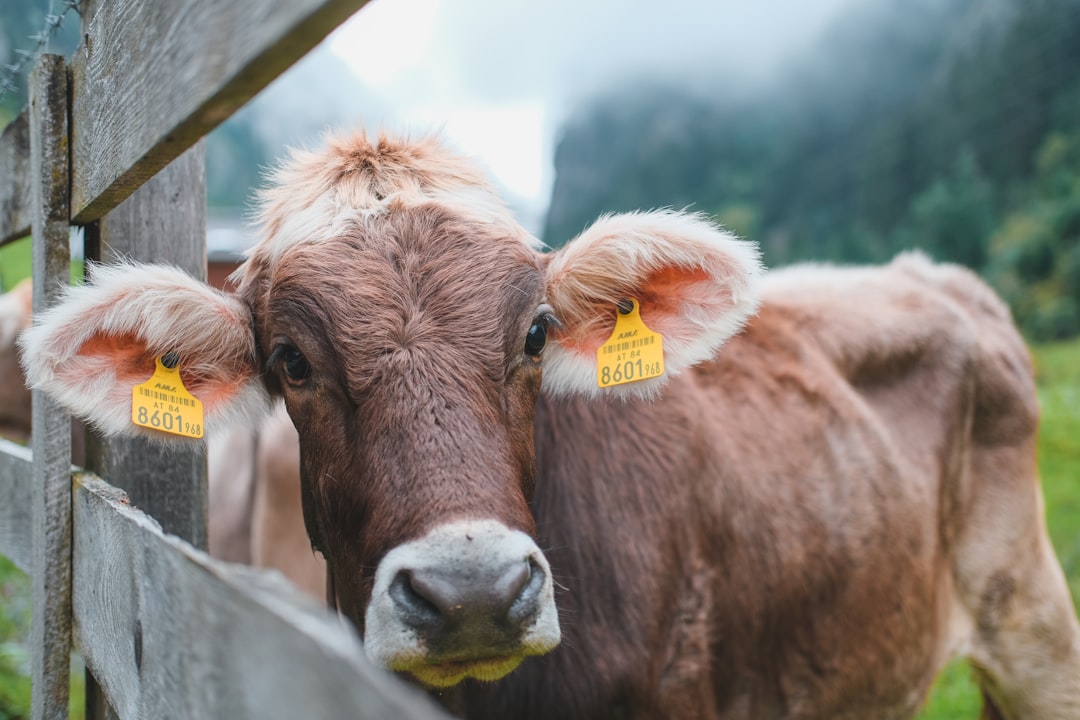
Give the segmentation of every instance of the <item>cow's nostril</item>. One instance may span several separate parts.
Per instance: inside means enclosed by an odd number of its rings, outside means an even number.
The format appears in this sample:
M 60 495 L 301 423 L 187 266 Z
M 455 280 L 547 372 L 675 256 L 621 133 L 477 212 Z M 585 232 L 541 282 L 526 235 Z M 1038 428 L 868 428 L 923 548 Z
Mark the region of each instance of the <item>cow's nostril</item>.
M 516 596 L 509 610 L 509 617 L 512 622 L 521 623 L 527 620 L 538 612 L 540 607 L 541 594 L 546 580 L 546 574 L 543 568 L 534 557 L 530 556 L 525 564 L 526 572 L 526 581 Z
M 410 570 L 402 570 L 396 575 L 389 588 L 390 596 L 409 623 L 415 626 L 430 626 L 442 622 L 443 610 L 438 603 L 439 597 L 432 598 L 432 594 L 422 581 L 417 588 L 416 578 Z
M 492 615 L 496 617 L 507 615 L 516 601 L 520 596 L 530 579 L 531 567 L 528 563 L 519 563 L 512 564 L 493 585 L 487 599 Z
M 533 618 L 539 610 L 547 574 L 535 558 L 529 557 L 506 565 L 501 568 L 407 568 L 399 571 L 389 588 L 390 597 L 397 607 L 401 618 L 406 624 L 429 633 L 438 631 L 471 632 L 466 628 L 503 628 L 497 632 L 516 632 Z

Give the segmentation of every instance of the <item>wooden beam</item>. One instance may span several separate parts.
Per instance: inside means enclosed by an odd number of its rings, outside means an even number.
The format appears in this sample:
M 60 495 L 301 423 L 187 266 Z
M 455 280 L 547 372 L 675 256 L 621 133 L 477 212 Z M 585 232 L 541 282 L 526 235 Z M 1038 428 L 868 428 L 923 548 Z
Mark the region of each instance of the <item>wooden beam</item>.
M 29 108 L 24 108 L 23 112 L 10 122 L 0 135 L 0 245 L 29 234 L 32 221 L 30 172 L 29 167 L 30 156 L 29 137 Z
M 221 123 L 364 4 L 365 0 L 175 0 L 163 3 L 141 0 L 90 2 L 83 43 L 73 57 L 73 154 L 72 217 L 81 224 L 98 219 L 212 129 Z
M 64 409 L 37 389 L 32 396 L 32 565 L 31 580 L 33 608 L 30 639 L 32 683 L 31 716 L 34 720 L 67 718 L 71 638 L 71 419 Z M 33 311 L 36 317 L 58 301 L 64 285 L 68 284 L 70 269 L 69 234 L 68 86 L 66 64 L 62 56 L 43 55 L 31 75 L 29 113 L 33 254 Z
M 233 720 L 313 717 L 370 719 L 433 720 L 447 717 L 418 692 L 368 664 L 352 628 L 286 582 L 279 574 L 218 562 L 161 531 L 151 518 L 128 505 L 122 492 L 88 473 L 74 476 L 74 608 L 77 647 L 121 718 L 229 718 Z
M 87 257 L 106 263 L 128 260 L 168 263 L 204 281 L 206 277 L 206 224 L 205 143 L 200 141 L 150 180 L 95 225 L 87 228 Z M 117 438 L 105 442 L 92 435 L 87 444 L 87 467 L 126 491 L 135 505 L 154 517 L 168 533 L 177 535 L 200 549 L 206 549 L 208 500 L 206 453 L 203 448 L 193 443 L 178 447 L 167 447 L 143 437 Z
M 4 439 L 0 438 L 0 553 L 7 557 L 25 573 L 31 572 L 32 501 L 31 472 L 32 455 L 30 449 Z

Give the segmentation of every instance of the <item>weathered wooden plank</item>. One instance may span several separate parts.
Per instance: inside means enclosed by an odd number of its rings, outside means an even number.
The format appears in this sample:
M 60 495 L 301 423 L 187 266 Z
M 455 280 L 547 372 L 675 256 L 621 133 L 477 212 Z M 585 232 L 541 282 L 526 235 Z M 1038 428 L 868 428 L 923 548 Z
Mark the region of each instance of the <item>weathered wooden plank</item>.
M 30 173 L 29 168 L 30 149 L 29 144 L 29 108 L 25 108 L 0 134 L 0 245 L 28 234 L 32 221 Z
M 231 720 L 284 718 L 433 719 L 446 717 L 423 696 L 365 661 L 359 641 L 350 627 L 287 583 L 279 574 L 218 562 L 174 537 L 164 535 L 151 518 L 126 504 L 122 492 L 88 473 L 74 477 L 74 603 L 76 644 L 121 718 L 227 718 Z
M 73 162 L 72 208 L 74 220 L 83 223 L 98 219 L 195 142 L 228 117 L 366 2 L 361 0 L 177 0 L 150 3 L 143 0 L 95 0 L 85 12 L 90 21 L 84 31 L 84 42 L 73 58 Z
M 31 571 L 32 501 L 31 472 L 32 453 L 28 448 L 0 438 L 0 554 L 4 555 L 27 574 Z
M 206 228 L 205 145 L 201 140 L 87 231 L 87 256 L 108 263 L 125 259 L 167 263 L 184 270 L 196 278 L 206 279 Z M 168 533 L 177 535 L 201 549 L 207 548 L 207 471 L 205 451 L 196 444 L 167 448 L 141 437 L 116 439 L 106 442 L 90 439 L 87 449 L 87 467 L 125 490 L 135 505 L 153 516 Z
M 30 635 L 32 682 L 31 717 L 35 720 L 67 718 L 71 637 L 71 420 L 67 412 L 43 393 L 35 390 L 32 399 L 32 565 L 31 580 L 33 609 Z M 36 316 L 58 300 L 62 286 L 68 282 L 70 267 L 69 234 L 68 89 L 66 63 L 62 56 L 45 55 L 40 58 L 30 80 L 29 126 L 33 217 L 33 310 Z

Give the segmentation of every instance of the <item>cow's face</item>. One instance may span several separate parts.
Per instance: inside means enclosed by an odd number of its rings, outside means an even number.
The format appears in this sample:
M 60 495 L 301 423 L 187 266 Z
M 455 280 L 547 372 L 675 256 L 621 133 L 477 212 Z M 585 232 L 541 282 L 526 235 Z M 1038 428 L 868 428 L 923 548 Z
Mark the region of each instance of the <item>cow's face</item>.
M 529 502 L 534 482 L 533 414 L 538 393 L 649 397 L 674 373 L 707 357 L 744 322 L 756 305 L 756 251 L 696 216 L 667 212 L 614 216 L 600 220 L 562 251 L 541 255 L 469 164 L 435 143 L 358 138 L 333 142 L 325 153 L 298 155 L 277 174 L 277 185 L 264 196 L 263 237 L 238 275 L 239 293 L 225 296 L 172 270 L 152 266 L 96 268 L 94 284 L 77 289 L 23 338 L 24 362 L 32 382 L 108 433 L 146 432 L 131 424 L 131 391 L 152 374 L 156 357 L 177 352 L 186 387 L 205 404 L 207 430 L 263 412 L 270 396 L 282 396 L 300 435 L 304 516 L 312 544 L 327 555 L 334 601 L 360 628 L 370 658 L 432 686 L 450 686 L 469 676 L 493 681 L 514 669 L 526 656 L 549 651 L 560 641 L 550 568 L 536 542 Z M 613 333 L 619 306 L 635 299 L 645 324 L 663 337 L 664 377 L 600 390 L 596 354 Z
M 544 338 L 554 318 L 545 303 L 542 266 L 534 252 L 503 229 L 461 219 L 438 205 L 392 209 L 355 225 L 341 237 L 293 246 L 269 270 L 247 280 L 244 291 L 254 312 L 256 338 L 271 390 L 282 395 L 300 435 L 305 520 L 314 544 L 327 557 L 338 607 L 363 629 L 368 654 L 386 666 L 411 673 L 429 685 L 450 685 L 469 675 L 491 680 L 513 669 L 525 656 L 548 651 L 560 641 L 550 568 L 532 538 L 535 528 L 528 506 L 534 479 L 532 417 L 540 386 Z

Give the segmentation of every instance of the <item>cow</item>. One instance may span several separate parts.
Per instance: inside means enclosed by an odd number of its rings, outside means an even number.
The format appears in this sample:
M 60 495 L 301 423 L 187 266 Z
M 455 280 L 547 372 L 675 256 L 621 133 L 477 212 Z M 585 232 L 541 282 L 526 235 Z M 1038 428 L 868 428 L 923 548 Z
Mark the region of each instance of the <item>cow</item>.
M 301 503 L 309 542 L 327 559 L 327 602 L 355 625 L 370 660 L 425 688 L 453 712 L 468 718 L 908 718 L 916 713 L 937 671 L 955 654 L 972 659 L 991 714 L 1012 720 L 1080 718 L 1080 626 L 1046 532 L 1034 456 L 1038 414 L 1029 355 L 1002 302 L 969 271 L 909 253 L 876 268 L 806 267 L 764 274 L 757 249 L 696 214 L 669 210 L 604 215 L 563 248 L 544 253 L 503 204 L 479 168 L 437 138 L 360 134 L 330 137 L 322 150 L 292 152 L 261 197 L 260 239 L 236 274 L 236 293 L 220 293 L 168 267 L 131 264 L 97 268 L 94 284 L 74 289 L 22 336 L 23 363 L 32 382 L 108 434 L 149 433 L 166 442 L 191 441 L 132 423 L 133 394 L 167 358 L 203 407 L 208 434 L 264 414 L 271 398 L 282 398 L 298 433 Z
M 29 281 L 23 281 L 4 294 L 0 295 L 0 379 L 0 436 L 25 444 L 29 440 L 31 429 L 31 393 L 26 389 L 15 342 L 18 335 L 31 325 L 32 287 Z
M 250 457 L 254 460 L 247 521 L 250 544 L 250 563 L 257 567 L 277 569 L 298 587 L 314 597 L 324 597 L 326 585 L 326 567 L 322 557 L 313 552 L 305 530 L 301 504 L 300 482 L 299 443 L 297 433 L 283 405 L 279 404 L 254 435 L 255 448 Z M 242 518 L 221 518 L 222 536 L 225 529 L 238 527 Z M 211 460 L 215 456 L 211 445 Z M 237 435 L 234 429 L 229 436 Z
M 298 437 L 283 408 L 278 406 L 257 430 L 237 427 L 207 440 L 209 503 L 209 552 L 218 559 L 279 570 L 300 589 L 320 598 L 325 592 L 325 572 L 323 560 L 311 552 L 304 530 L 299 491 Z M 28 279 L 0 296 L 0 436 L 25 444 L 31 436 L 31 399 L 16 351 L 15 338 L 32 323 L 32 285 Z M 75 422 L 72 433 L 74 462 L 83 463 L 84 427 Z

